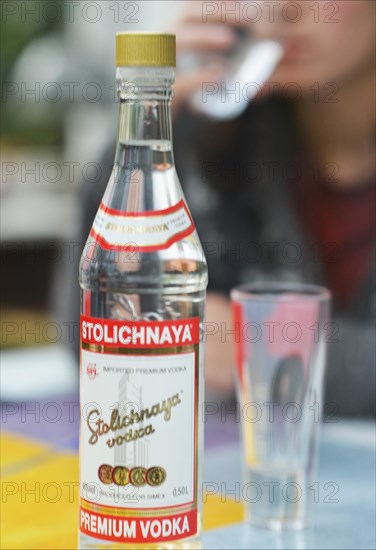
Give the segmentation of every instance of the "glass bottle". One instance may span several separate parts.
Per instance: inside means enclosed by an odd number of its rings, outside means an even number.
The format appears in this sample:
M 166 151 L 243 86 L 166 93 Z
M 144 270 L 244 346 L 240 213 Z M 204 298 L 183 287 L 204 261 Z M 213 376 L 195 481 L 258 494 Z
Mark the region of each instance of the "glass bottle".
M 81 304 L 81 356 L 80 397 L 81 403 L 79 548 L 200 548 L 201 527 L 203 432 L 199 416 L 203 399 L 203 329 L 207 271 L 205 257 L 184 197 L 174 165 L 171 126 L 171 105 L 176 51 L 174 35 L 149 33 L 118 33 L 116 41 L 118 95 L 120 104 L 119 130 L 114 167 L 82 256 L 80 267 Z

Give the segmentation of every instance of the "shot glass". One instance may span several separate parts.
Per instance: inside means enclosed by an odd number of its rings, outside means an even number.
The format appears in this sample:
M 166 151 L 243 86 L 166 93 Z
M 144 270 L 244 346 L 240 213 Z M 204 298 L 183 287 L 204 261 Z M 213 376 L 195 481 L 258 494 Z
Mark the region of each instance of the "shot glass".
M 300 529 L 312 524 L 315 481 L 317 466 L 317 443 L 322 412 L 323 384 L 327 340 L 332 330 L 329 320 L 331 294 L 326 288 L 292 283 L 256 283 L 234 288 L 231 293 L 234 320 L 236 380 L 240 412 L 243 447 L 243 476 L 242 493 L 246 509 L 246 520 L 253 525 L 281 530 L 285 528 Z

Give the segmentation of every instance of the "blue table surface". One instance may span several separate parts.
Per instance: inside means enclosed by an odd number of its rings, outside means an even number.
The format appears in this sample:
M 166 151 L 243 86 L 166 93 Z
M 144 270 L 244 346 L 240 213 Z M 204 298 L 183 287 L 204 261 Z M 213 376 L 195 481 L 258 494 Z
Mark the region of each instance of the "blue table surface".
M 324 489 L 326 483 L 336 484 L 338 491 L 334 498 L 339 502 L 326 502 L 322 491 L 314 510 L 315 523 L 312 528 L 296 532 L 277 533 L 243 524 L 234 525 L 206 532 L 203 539 L 205 549 L 302 549 L 306 550 L 327 549 L 339 550 L 346 549 L 376 549 L 375 516 L 375 442 L 376 438 L 375 423 L 371 421 L 350 421 L 337 418 L 338 422 L 323 424 L 321 432 L 318 479 L 319 490 Z M 7 411 L 5 427 L 7 431 L 49 443 L 56 450 L 78 451 L 79 408 L 77 394 L 54 402 L 63 413 L 58 423 L 46 421 L 45 415 L 26 412 L 36 410 L 34 403 L 7 405 L 2 403 L 2 409 Z M 231 414 L 223 424 L 217 416 L 209 416 L 205 425 L 205 460 L 204 481 L 214 483 L 220 487 L 223 482 L 229 489 L 241 480 L 241 458 L 239 438 L 239 425 L 232 420 Z M 49 403 L 39 402 L 37 411 L 43 410 Z
M 338 423 L 327 424 L 322 427 L 319 458 L 318 487 L 323 489 L 326 483 L 337 484 L 327 487 L 327 496 L 335 486 L 339 491 L 331 499 L 339 502 L 327 502 L 323 494 L 319 495 L 314 511 L 315 522 L 312 528 L 299 531 L 283 531 L 279 533 L 242 524 L 207 532 L 204 536 L 204 549 L 302 549 L 306 550 L 327 549 L 339 550 L 346 549 L 376 549 L 375 516 L 375 424 L 371 422 L 347 421 L 339 419 Z M 241 467 L 239 445 L 233 443 L 206 452 L 204 479 L 220 484 L 225 481 L 227 487 L 234 487 L 235 482 L 241 482 Z

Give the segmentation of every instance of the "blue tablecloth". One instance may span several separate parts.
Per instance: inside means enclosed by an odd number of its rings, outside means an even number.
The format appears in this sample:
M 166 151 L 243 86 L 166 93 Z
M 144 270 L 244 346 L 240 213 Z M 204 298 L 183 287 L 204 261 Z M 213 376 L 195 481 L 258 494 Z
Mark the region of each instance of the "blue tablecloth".
M 302 549 L 306 550 L 327 549 L 339 550 L 346 549 L 376 549 L 375 520 L 376 516 L 375 505 L 375 423 L 369 422 L 344 421 L 340 419 L 337 423 L 327 424 L 322 427 L 320 444 L 318 484 L 321 489 L 328 483 L 336 484 L 338 491 L 331 499 L 325 499 L 321 495 L 315 507 L 315 522 L 312 528 L 300 531 L 275 533 L 269 530 L 240 524 L 207 532 L 204 536 L 204 549 Z M 220 484 L 225 481 L 227 487 L 232 487 L 241 480 L 241 470 L 239 446 L 233 442 L 208 451 L 206 455 L 204 479 Z M 328 502 L 324 500 L 338 500 L 338 502 Z M 332 487 L 328 487 L 327 496 Z
M 322 425 L 319 459 L 318 485 L 321 492 L 319 501 L 315 506 L 315 524 L 313 528 L 298 532 L 286 532 L 278 533 L 228 521 L 229 526 L 205 531 L 203 538 L 205 549 L 336 549 L 376 549 L 375 522 L 375 422 L 338 420 L 338 422 Z M 15 455 L 8 465 L 3 466 L 11 481 L 20 469 L 21 481 L 26 480 L 27 469 L 37 468 L 40 463 L 44 472 L 44 464 L 55 460 L 57 464 L 69 465 L 76 476 L 77 461 L 79 408 L 76 394 L 54 402 L 54 409 L 48 411 L 50 416 L 56 409 L 62 412 L 58 422 L 50 422 L 42 412 L 52 405 L 48 402 L 3 404 L 4 427 L 8 433 L 18 437 L 17 441 L 9 440 L 10 453 Z M 222 482 L 229 489 L 241 480 L 241 455 L 239 439 L 239 424 L 234 423 L 233 416 L 229 415 L 223 424 L 219 417 L 209 416 L 205 425 L 205 464 L 204 481 L 214 483 L 220 487 Z M 75 546 L 77 528 L 72 518 L 76 518 L 76 503 L 70 503 L 66 510 L 71 516 L 70 548 Z M 329 502 L 324 497 L 330 493 L 330 487 L 325 491 L 326 483 L 335 484 L 339 491 L 333 497 L 339 502 Z M 25 512 L 25 522 L 30 512 L 30 507 L 27 503 L 18 509 Z M 214 524 L 218 525 L 225 524 L 222 516 Z M 63 539 L 59 548 L 68 548 Z M 54 480 L 58 472 L 53 469 L 54 476 L 46 481 Z M 19 548 L 16 543 L 5 547 Z M 31 472 L 29 482 L 35 482 Z M 7 499 L 12 503 L 17 496 Z M 37 514 L 41 515 L 39 504 Z M 242 514 L 236 513 L 237 519 Z

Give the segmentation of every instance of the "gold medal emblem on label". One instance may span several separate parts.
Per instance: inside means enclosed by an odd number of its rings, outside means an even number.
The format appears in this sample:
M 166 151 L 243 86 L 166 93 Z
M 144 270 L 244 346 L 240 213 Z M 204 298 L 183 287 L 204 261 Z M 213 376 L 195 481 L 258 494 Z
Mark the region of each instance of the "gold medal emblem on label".
M 114 483 L 118 485 L 123 486 L 127 485 L 129 482 L 129 469 L 125 467 L 121 466 L 116 466 L 113 470 L 112 475 L 112 479 Z
M 146 483 L 146 472 L 147 472 L 146 468 L 142 467 L 134 467 L 136 468 L 132 468 L 129 474 L 129 479 L 131 484 L 137 487 L 141 487 L 145 485 Z
M 112 470 L 113 470 L 112 466 L 111 466 L 107 464 L 103 464 L 99 467 L 98 472 L 98 476 L 101 482 L 105 484 L 110 484 L 113 482 L 112 479 Z
M 164 483 L 165 480 L 167 476 L 166 470 L 165 469 L 161 467 L 156 466 L 148 469 L 146 475 L 146 482 L 151 486 L 159 486 Z

